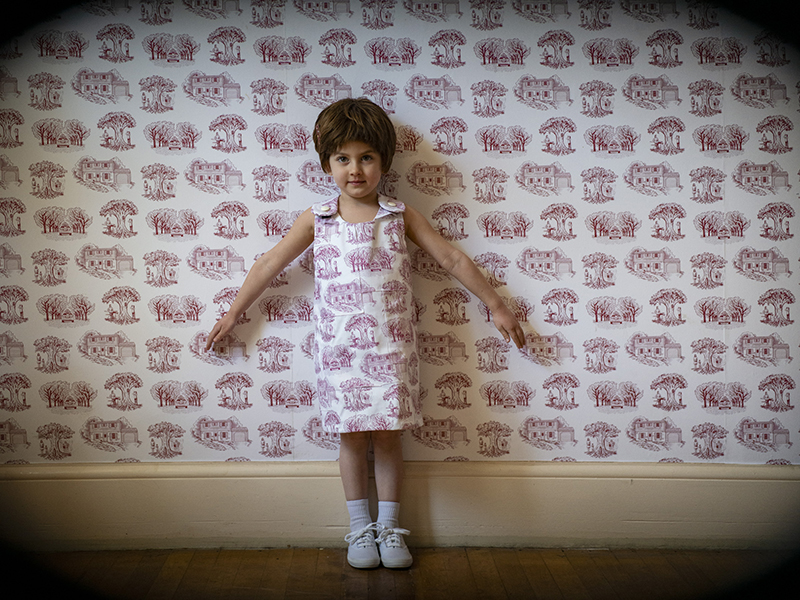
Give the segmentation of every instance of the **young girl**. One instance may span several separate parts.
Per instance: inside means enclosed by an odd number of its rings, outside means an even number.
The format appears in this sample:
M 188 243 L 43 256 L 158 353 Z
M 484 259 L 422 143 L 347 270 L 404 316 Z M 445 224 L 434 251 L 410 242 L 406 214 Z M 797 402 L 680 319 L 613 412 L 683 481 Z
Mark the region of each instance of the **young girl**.
M 316 120 L 313 137 L 323 170 L 332 176 L 341 193 L 302 212 L 284 238 L 254 263 L 228 313 L 217 322 L 208 336 L 207 349 L 230 333 L 240 315 L 261 295 L 270 281 L 313 243 L 315 278 L 315 367 L 318 383 L 318 400 L 324 427 L 341 434 L 339 466 L 351 522 L 351 533 L 347 535 L 349 564 L 357 568 L 373 568 L 381 564 L 390 568 L 408 568 L 413 561 L 402 537 L 410 532 L 397 527 L 403 475 L 401 431 L 422 425 L 418 386 L 418 358 L 412 314 L 411 271 L 405 236 L 413 241 L 490 308 L 494 324 L 504 338 L 522 348 L 525 337 L 517 320 L 470 259 L 443 239 L 417 210 L 377 193 L 381 176 L 390 169 L 397 141 L 394 127 L 384 111 L 366 98 L 341 100 L 325 108 Z M 377 522 L 373 522 L 368 509 L 368 450 L 371 443 L 374 454 L 375 476 L 379 505 Z

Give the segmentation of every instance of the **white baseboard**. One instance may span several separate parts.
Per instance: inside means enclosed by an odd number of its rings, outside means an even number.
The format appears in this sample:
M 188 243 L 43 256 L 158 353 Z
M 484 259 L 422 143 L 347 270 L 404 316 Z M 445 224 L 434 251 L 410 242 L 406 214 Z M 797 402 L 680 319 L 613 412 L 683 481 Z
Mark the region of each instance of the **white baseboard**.
M 770 466 L 645 463 L 591 463 L 407 462 L 400 524 L 412 531 L 408 544 L 418 546 L 742 548 L 797 548 L 800 540 L 800 466 Z M 207 547 L 241 548 L 341 546 L 348 521 L 336 462 L 263 463 L 134 463 L 99 465 L 0 465 L 0 538 L 33 550 L 69 550 Z

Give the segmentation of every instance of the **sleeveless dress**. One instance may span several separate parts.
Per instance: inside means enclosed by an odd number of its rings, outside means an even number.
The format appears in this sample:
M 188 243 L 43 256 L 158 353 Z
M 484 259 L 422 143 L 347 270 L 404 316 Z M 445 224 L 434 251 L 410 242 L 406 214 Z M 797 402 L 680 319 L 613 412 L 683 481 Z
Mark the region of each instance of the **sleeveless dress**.
M 410 429 L 422 425 L 419 391 L 419 371 L 411 289 L 411 267 L 405 239 L 404 204 L 380 195 L 379 209 L 373 221 L 362 223 L 348 223 L 338 213 L 338 197 L 313 205 L 315 228 L 313 251 L 315 279 L 315 332 L 314 353 L 318 400 L 323 426 L 327 431 L 339 433 Z

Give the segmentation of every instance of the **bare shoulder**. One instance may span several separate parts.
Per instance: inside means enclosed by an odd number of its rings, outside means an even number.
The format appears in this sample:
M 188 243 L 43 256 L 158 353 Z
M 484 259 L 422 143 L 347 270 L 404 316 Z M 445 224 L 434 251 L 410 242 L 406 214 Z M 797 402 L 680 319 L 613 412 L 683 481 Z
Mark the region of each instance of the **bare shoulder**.
M 294 224 L 295 225 L 302 229 L 309 230 L 313 233 L 314 225 L 314 220 L 315 218 L 311 208 L 308 208 L 300 214 L 296 220 Z
M 437 232 L 426 218 L 417 210 L 406 205 L 406 209 L 404 214 L 406 229 L 406 236 L 418 246 L 427 252 L 436 260 L 441 264 L 455 249 Z
M 421 212 L 413 207 L 405 203 L 404 208 L 404 217 L 408 218 L 409 216 L 413 219 L 420 218 L 425 219 Z
M 300 214 L 286 234 L 271 251 L 280 264 L 285 266 L 304 251 L 308 247 L 313 243 L 314 237 L 314 216 L 310 209 L 308 209 Z
M 293 224 L 286 236 L 286 238 L 291 238 L 299 240 L 297 241 L 304 240 L 309 244 L 313 241 L 314 233 L 314 215 L 310 207 L 299 215 Z
M 421 235 L 425 235 L 427 229 L 433 230 L 433 229 L 428 220 L 423 216 L 421 212 L 411 206 L 405 205 L 404 216 L 406 235 L 413 241 L 419 245 L 416 238 L 417 238 Z

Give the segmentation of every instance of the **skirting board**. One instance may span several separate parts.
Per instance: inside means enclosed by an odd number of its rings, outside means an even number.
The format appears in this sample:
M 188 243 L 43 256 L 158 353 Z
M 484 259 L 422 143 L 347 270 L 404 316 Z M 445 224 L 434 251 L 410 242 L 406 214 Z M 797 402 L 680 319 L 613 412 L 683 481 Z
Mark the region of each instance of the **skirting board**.
M 406 469 L 400 524 L 413 532 L 407 539 L 411 546 L 702 548 L 797 549 L 800 540 L 800 466 L 628 463 L 408 462 Z M 0 465 L 0 538 L 35 551 L 188 548 L 341 547 L 348 520 L 336 462 L 258 463 L 133 463 L 94 465 Z

